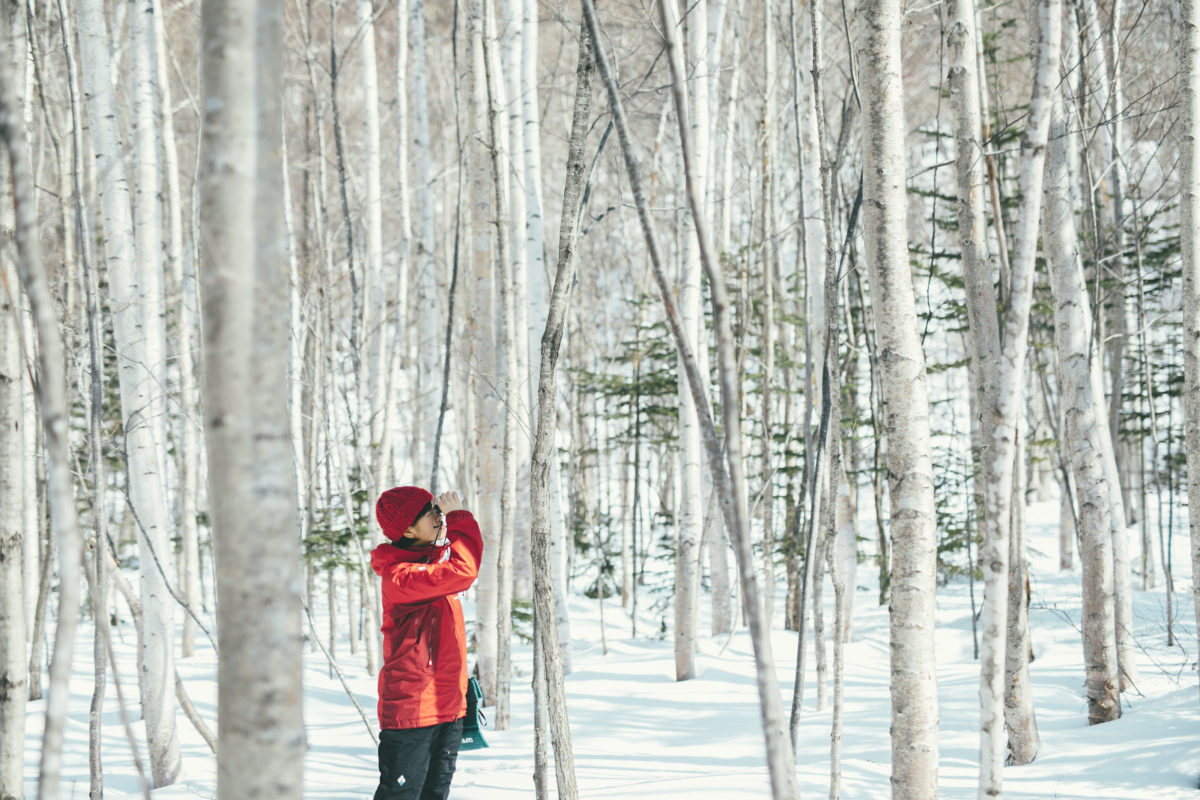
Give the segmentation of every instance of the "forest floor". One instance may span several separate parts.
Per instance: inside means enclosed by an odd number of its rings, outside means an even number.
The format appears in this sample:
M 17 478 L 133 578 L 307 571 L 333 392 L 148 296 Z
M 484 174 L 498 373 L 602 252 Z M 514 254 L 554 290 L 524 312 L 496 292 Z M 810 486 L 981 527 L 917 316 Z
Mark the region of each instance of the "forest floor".
M 701 641 L 696 680 L 675 682 L 673 648 L 657 610 L 639 620 L 640 638 L 631 638 L 629 616 L 611 599 L 605 607 L 607 653 L 602 645 L 599 603 L 580 596 L 571 598 L 573 669 L 567 680 L 567 701 L 581 798 L 654 798 L 669 800 L 770 797 L 751 647 L 746 631 Z M 1057 568 L 1057 502 L 1030 508 L 1032 679 L 1042 749 L 1032 765 L 1004 769 L 1005 797 L 1014 799 L 1159 800 L 1200 797 L 1200 709 L 1186 527 L 1174 536 L 1173 559 L 1177 572 L 1175 603 L 1177 645 L 1167 647 L 1165 590 L 1161 587 L 1134 593 L 1134 617 L 1139 653 L 1137 686 L 1123 695 L 1123 719 L 1102 726 L 1087 727 L 1080 622 L 1080 573 Z M 870 563 L 859 567 L 852 638 L 846 649 L 845 710 L 841 784 L 843 799 L 889 798 L 888 614 L 878 603 Z M 964 800 L 977 796 L 979 667 L 973 652 L 971 587 L 964 578 L 938 589 L 936 638 L 940 725 L 939 797 Z M 305 719 L 310 748 L 305 763 L 305 797 L 321 800 L 364 800 L 372 795 L 377 777 L 375 749 L 367 729 L 319 651 L 306 655 Z M 485 730 L 491 748 L 461 753 L 451 797 L 455 800 L 502 800 L 532 797 L 533 739 L 529 646 L 515 648 L 511 730 Z M 91 684 L 91 631 L 86 624 L 80 630 L 64 752 L 63 798 L 85 798 L 88 790 L 87 726 Z M 831 705 L 817 709 L 815 658 L 810 650 L 797 764 L 802 797 L 828 796 Z M 105 796 L 111 800 L 143 796 L 111 681 L 104 719 Z M 179 782 L 151 793 L 155 800 L 216 797 L 215 761 L 182 713 L 178 722 L 184 758 Z M 216 659 L 202 636 L 195 657 L 178 662 L 179 670 L 200 713 L 214 725 Z M 772 638 L 784 706 L 790 703 L 797 635 L 783 631 L 780 618 Z M 26 740 L 26 793 L 34 797 L 45 701 L 30 704 Z M 375 681 L 342 644 L 340 662 L 358 699 L 374 724 Z M 134 635 L 129 629 L 115 642 L 125 698 L 136 698 Z M 975 584 L 976 609 L 982 588 Z

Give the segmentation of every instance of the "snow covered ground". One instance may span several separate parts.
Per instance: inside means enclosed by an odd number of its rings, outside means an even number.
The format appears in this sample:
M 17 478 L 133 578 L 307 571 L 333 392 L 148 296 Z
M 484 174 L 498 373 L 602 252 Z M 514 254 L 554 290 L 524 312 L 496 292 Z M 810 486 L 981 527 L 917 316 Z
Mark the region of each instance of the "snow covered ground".
M 1030 615 L 1035 659 L 1031 669 L 1042 748 L 1034 764 L 1004 770 L 1005 797 L 1134 800 L 1195 798 L 1200 777 L 1200 705 L 1185 528 L 1175 536 L 1177 646 L 1166 647 L 1165 591 L 1135 591 L 1134 619 L 1140 651 L 1138 686 L 1124 695 L 1124 718 L 1103 726 L 1087 727 L 1079 621 L 1079 571 L 1057 571 L 1057 503 L 1030 509 L 1032 596 Z M 579 790 L 583 798 L 643 798 L 702 800 L 769 796 L 750 643 L 746 633 L 702 642 L 696 680 L 676 683 L 670 638 L 629 638 L 628 619 L 611 600 L 606 607 L 608 653 L 602 653 L 597 602 L 580 597 L 571 602 L 575 666 L 566 683 Z M 845 729 L 842 770 L 842 798 L 889 798 L 888 622 L 886 609 L 877 606 L 869 568 L 859 572 L 853 639 L 847 648 Z M 965 580 L 938 590 L 937 648 L 940 722 L 940 798 L 975 798 L 977 777 L 979 671 L 973 655 L 968 588 Z M 306 656 L 305 717 L 310 747 L 304 766 L 306 797 L 324 800 L 369 799 L 378 773 L 371 737 L 320 652 Z M 451 797 L 457 800 L 501 800 L 532 797 L 533 735 L 528 646 L 516 651 L 512 730 L 486 732 L 491 748 L 462 753 Z M 87 797 L 87 720 L 91 678 L 90 628 L 81 627 L 64 755 L 63 797 Z M 804 798 L 826 797 L 828 792 L 830 709 L 816 709 L 814 658 L 810 651 L 797 769 Z M 107 799 L 141 797 L 140 786 L 110 680 L 104 746 Z M 215 798 L 215 762 L 184 716 L 179 716 L 185 763 L 178 783 L 151 793 L 156 800 Z M 201 714 L 214 725 L 216 659 L 201 636 L 198 656 L 179 663 L 179 670 Z M 796 635 L 776 629 L 773 644 L 781 691 L 789 704 L 796 653 Z M 27 729 L 26 792 L 34 797 L 44 702 L 30 704 Z M 374 721 L 375 685 L 355 657 L 340 659 L 361 704 Z M 137 699 L 133 634 L 116 643 L 125 697 Z M 645 620 L 638 630 L 658 632 L 658 618 Z

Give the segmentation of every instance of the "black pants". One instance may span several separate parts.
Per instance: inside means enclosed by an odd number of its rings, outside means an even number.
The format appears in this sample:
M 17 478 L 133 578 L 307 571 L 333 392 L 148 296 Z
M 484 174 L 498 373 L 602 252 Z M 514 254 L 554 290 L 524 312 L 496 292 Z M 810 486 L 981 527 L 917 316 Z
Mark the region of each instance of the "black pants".
M 415 729 L 388 729 L 380 731 L 379 753 L 380 783 L 374 795 L 374 800 L 444 800 L 448 797 L 462 735 L 463 719 Z

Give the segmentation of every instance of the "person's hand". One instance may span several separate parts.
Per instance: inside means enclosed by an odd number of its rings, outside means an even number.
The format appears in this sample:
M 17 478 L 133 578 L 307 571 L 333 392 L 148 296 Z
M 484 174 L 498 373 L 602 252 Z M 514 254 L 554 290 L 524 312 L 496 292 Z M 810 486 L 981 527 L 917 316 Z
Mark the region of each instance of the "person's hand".
M 437 496 L 436 503 L 445 514 L 458 510 L 463 510 L 464 506 L 461 497 L 457 491 L 448 491 Z

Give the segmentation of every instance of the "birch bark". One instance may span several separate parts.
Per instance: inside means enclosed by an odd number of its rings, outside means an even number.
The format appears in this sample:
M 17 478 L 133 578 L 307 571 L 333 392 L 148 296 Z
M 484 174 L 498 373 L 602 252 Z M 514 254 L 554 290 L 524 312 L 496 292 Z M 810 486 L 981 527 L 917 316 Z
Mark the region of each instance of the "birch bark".
M 37 337 L 38 397 L 46 455 L 46 474 L 51 526 L 58 549 L 59 600 L 58 619 L 50 670 L 38 781 L 38 796 L 53 799 L 58 797 L 64 727 L 68 705 L 71 658 L 79 616 L 81 541 L 73 494 L 72 459 L 70 449 L 64 349 L 48 277 L 42 262 L 27 136 L 21 113 L 21 89 L 11 54 L 25 52 L 25 44 L 13 45 L 13 40 L 20 42 L 19 9 L 6 3 L 0 30 L 0 121 L 0 141 L 5 151 L 11 195 L 17 272 L 28 300 Z M 13 290 L 5 299 L 15 305 L 15 285 L 9 284 Z M 17 781 L 21 781 L 22 769 L 17 770 Z
M 730 36 L 732 40 L 723 124 L 723 141 L 721 149 L 720 189 L 716 185 L 717 178 L 714 169 L 712 193 L 714 214 L 719 218 L 716 224 L 716 247 L 722 252 L 728 249 L 731 232 L 732 214 L 733 152 L 741 93 L 739 89 L 742 68 L 741 47 L 741 29 L 744 0 L 737 0 Z M 711 514 L 705 533 L 709 556 L 712 593 L 712 618 L 710 632 L 715 635 L 729 633 L 733 628 L 733 595 L 729 572 L 729 536 L 718 514 Z M 707 346 L 697 353 L 700 375 L 708 375 Z M 716 492 L 715 484 L 710 478 L 706 508 L 713 509 Z M 711 161 L 716 164 L 717 154 L 715 146 Z M 720 207 L 716 209 L 716 200 L 719 196 Z
M 685 369 L 679 368 L 676 388 L 678 397 L 680 510 L 676 534 L 674 619 L 675 676 L 677 681 L 693 679 L 696 673 L 695 657 L 697 645 L 699 570 L 697 554 L 703 524 L 704 508 L 702 489 L 702 455 L 698 417 L 688 384 Z M 687 18 L 686 33 L 688 48 L 690 98 L 702 103 L 692 120 L 693 138 L 697 143 L 698 163 L 705 163 L 708 148 L 707 21 L 707 1 L 700 0 Z M 681 264 L 680 307 L 683 325 L 695 350 L 704 342 L 701 284 L 701 266 L 693 228 L 685 216 L 680 235 L 689 239 Z M 702 170 L 697 176 L 700 192 L 706 192 L 707 175 Z
M 951 55 L 950 85 L 955 122 L 959 233 L 971 336 L 968 340 L 971 360 L 969 375 L 972 388 L 973 428 L 978 430 L 981 482 L 986 492 L 993 480 L 992 440 L 995 430 L 994 410 L 998 388 L 994 365 L 1000 363 L 1001 347 L 996 295 L 987 255 L 983 189 L 985 180 L 979 76 L 977 72 L 975 8 L 971 0 L 955 0 L 949 7 L 950 26 L 946 35 Z M 1006 662 L 1014 669 L 1006 669 L 1005 692 L 1010 751 L 1014 763 L 1025 764 L 1035 757 L 1039 745 L 1025 655 L 1016 656 L 1020 644 L 1007 648 Z M 1024 562 L 1010 558 L 1008 620 L 1027 623 L 1024 607 Z M 991 737 L 997 734 L 994 728 L 981 733 L 981 754 L 995 755 L 995 748 L 1004 746 Z M 1006 527 L 1013 539 L 1024 535 L 1015 513 Z M 1014 628 L 1007 628 L 1020 643 L 1027 643 L 1028 631 Z M 1014 582 L 1021 586 L 1021 597 L 1011 596 Z
M 1067 123 L 1062 101 L 1057 99 L 1048 154 L 1044 216 L 1045 246 L 1053 282 L 1055 305 L 1055 337 L 1067 427 L 1066 434 L 1078 499 L 1083 602 L 1083 641 L 1090 724 L 1095 724 L 1120 717 L 1120 707 L 1114 607 L 1110 517 L 1113 512 L 1102 443 L 1103 414 L 1094 391 L 1091 359 L 1092 313 L 1079 257 L 1067 165 Z
M 133 426 L 145 428 L 145 435 L 126 439 L 127 449 L 140 451 L 129 465 L 130 498 L 139 532 L 139 579 L 143 610 L 142 668 L 139 672 L 153 786 L 172 784 L 179 769 L 179 749 L 174 720 L 174 602 L 165 583 L 170 555 L 165 476 L 166 436 L 166 372 L 161 197 L 163 188 L 159 150 L 159 116 L 154 12 L 151 0 L 131 0 L 130 11 L 131 46 L 135 88 L 134 101 L 135 118 L 134 255 L 136 262 L 131 307 L 114 303 L 114 320 L 120 314 L 132 314 L 142 362 L 135 367 L 144 384 L 138 391 L 148 402 L 126 418 Z M 137 499 L 143 482 L 148 482 L 150 490 Z M 158 478 L 147 481 L 147 469 L 156 470 Z M 113 285 L 110 289 L 115 298 L 119 290 Z
M 513 440 L 517 470 L 514 487 L 528 484 L 531 439 L 527 433 L 534 425 L 535 384 L 531 377 L 531 349 L 528 292 L 529 253 L 527 245 L 527 203 L 523 114 L 524 75 L 522 64 L 524 47 L 523 4 L 522 0 L 502 0 L 499 33 L 504 93 L 508 100 L 504 116 L 505 141 L 507 160 L 505 174 L 510 183 L 508 195 L 510 209 L 508 234 L 511 257 L 511 283 L 515 369 L 510 380 L 517 405 L 512 410 L 515 419 L 520 420 L 521 432 Z M 528 525 L 520 524 L 513 527 L 512 595 L 514 599 L 531 600 L 531 569 Z M 529 518 L 526 495 L 521 491 L 514 496 L 514 512 L 522 521 Z
M 22 549 L 24 474 L 24 420 L 22 396 L 19 287 L 15 269 L 6 251 L 0 255 L 0 797 L 17 800 L 23 796 L 25 717 L 27 684 L 26 627 Z M 0 53 L 5 62 L 1 68 L 8 77 L 17 74 L 15 59 L 16 48 L 22 19 L 16 4 L 7 2 L 0 8 L 0 41 L 4 46 Z M 5 239 L 12 235 L 14 220 L 8 159 L 0 156 L 0 231 Z
M 287 350 L 289 333 L 287 241 L 283 215 L 282 169 L 279 141 L 282 121 L 284 12 L 280 0 L 208 0 L 201 9 L 202 39 L 203 125 L 200 184 L 200 232 L 204 327 L 205 415 L 217 576 L 220 658 L 218 670 L 218 796 L 299 800 L 302 796 L 302 771 L 288 766 L 301 763 L 306 745 L 302 717 L 301 569 L 295 541 L 297 515 L 288 408 Z
M 497 730 L 506 730 L 510 723 L 510 712 L 513 563 L 513 547 L 516 505 L 517 371 L 515 320 L 512 283 L 513 271 L 510 250 L 508 173 L 505 155 L 505 133 L 501 111 L 504 101 L 499 65 L 494 0 L 483 0 L 484 30 L 482 39 L 487 101 L 487 128 L 495 214 L 496 270 L 499 286 L 501 318 L 501 353 L 496 365 L 502 367 L 501 388 L 503 439 L 500 504 L 501 508 L 499 539 L 496 557 L 496 656 L 494 697 Z
M 146 139 L 137 145 L 139 184 L 146 182 L 145 195 L 139 203 L 142 245 L 151 251 L 144 262 L 135 263 L 135 228 L 131 210 L 131 191 L 122 157 L 122 144 L 113 94 L 107 26 L 102 4 L 90 1 L 78 4 L 81 74 L 97 168 L 105 244 L 104 251 L 118 364 L 130 507 L 138 530 L 144 615 L 142 649 L 142 703 L 147 729 L 153 785 L 171 784 L 179 768 L 179 751 L 174 722 L 172 605 L 153 555 L 167 557 L 165 492 L 163 481 L 161 432 L 163 335 L 161 327 L 161 225 L 156 223 L 158 189 L 155 166 L 154 129 L 155 93 L 144 75 L 139 84 L 139 132 Z M 153 70 L 152 15 L 139 6 L 131 21 L 137 33 L 132 47 L 140 70 Z M 147 210 L 153 196 L 154 209 Z
M 907 252 L 904 132 L 900 32 L 901 14 L 898 0 L 871 0 L 863 8 L 861 79 L 864 91 L 864 225 L 884 401 L 891 510 L 892 571 L 890 619 L 892 724 L 892 786 L 894 798 L 931 798 L 937 796 L 937 701 L 933 633 L 936 572 L 936 538 L 930 443 L 929 406 L 924 357 L 917 334 L 915 302 Z
M 166 245 L 167 271 L 174 281 L 170 295 L 175 297 L 176 352 L 174 360 L 179 376 L 177 407 L 177 452 L 180 555 L 179 573 L 183 599 L 193 609 L 199 608 L 201 603 L 199 536 L 197 521 L 199 439 L 194 347 L 196 290 L 194 268 L 184 268 L 183 204 L 180 186 L 174 109 L 167 65 L 167 42 L 161 0 L 153 0 L 156 76 L 161 110 L 163 155 L 163 184 L 166 196 L 167 228 Z M 189 613 L 183 616 L 181 651 L 183 657 L 193 656 L 195 647 L 195 621 Z
M 58 4 L 72 120 L 72 192 L 86 301 L 89 365 L 88 441 L 89 447 L 89 470 L 91 479 L 92 537 L 94 542 L 90 568 L 91 601 L 93 610 L 93 692 L 89 712 L 89 799 L 100 800 L 103 794 L 103 773 L 102 750 L 104 700 L 106 692 L 109 639 L 111 635 L 108 611 L 109 566 L 108 528 L 104 504 L 106 485 L 106 469 L 102 446 L 103 420 L 103 323 L 99 302 L 99 288 L 93 256 L 91 221 L 85 198 L 85 149 L 83 139 L 83 118 L 75 58 L 75 41 L 63 0 L 58 0 Z
M 1180 67 L 1182 90 L 1182 140 L 1181 169 L 1182 225 L 1183 301 L 1185 383 L 1182 391 L 1187 448 L 1189 508 L 1200 509 L 1200 258 L 1197 253 L 1198 239 L 1197 228 L 1200 224 L 1200 144 L 1200 4 L 1195 0 L 1181 0 L 1181 30 Z M 1189 526 L 1193 575 L 1200 575 L 1200 513 L 1189 514 Z M 1200 620 L 1200 581 L 1194 581 L 1193 589 L 1195 617 Z
M 1014 503 L 1024 501 L 1014 493 L 1017 416 L 1021 409 L 1042 186 L 1052 88 L 1056 82 L 1062 11 L 1060 0 L 1038 0 L 1038 41 L 1029 116 L 1021 145 L 1020 190 L 1023 204 L 1019 213 L 1008 303 L 1004 316 L 1002 345 L 996 371 L 995 395 L 984 412 L 994 420 L 990 441 L 988 479 L 984 492 L 985 514 L 984 542 L 979 554 L 984 576 L 981 654 L 981 769 L 979 791 L 981 797 L 998 795 L 1002 790 L 1005 655 L 1007 644 L 1008 595 L 1010 532 Z
M 761 249 L 762 291 L 760 301 L 762 309 L 761 331 L 762 345 L 761 470 L 762 490 L 764 602 L 768 627 L 773 616 L 775 591 L 774 562 L 774 493 L 771 465 L 773 417 L 771 384 L 774 379 L 774 363 L 775 335 L 773 278 L 776 267 L 775 224 L 775 190 L 773 172 L 776 168 L 776 151 L 775 134 L 777 68 L 774 17 L 774 1 L 768 0 L 763 4 L 764 74 L 764 95 L 760 128 L 762 182 L 761 211 Z
M 544 724 L 548 720 L 553 746 L 559 800 L 575 800 L 578 796 L 563 680 L 563 667 L 558 654 L 558 627 L 555 623 L 554 576 L 550 555 L 551 502 L 550 463 L 554 457 L 557 409 L 556 386 L 558 360 L 566 314 L 576 268 L 577 225 L 585 174 L 584 149 L 589 124 L 594 70 L 589 29 L 581 25 L 576 76 L 576 90 L 562 207 L 557 267 L 541 345 L 537 423 L 531 464 L 531 494 L 532 508 L 531 551 L 534 583 L 536 648 L 540 656 L 534 682 L 539 708 L 547 709 L 547 720 L 539 714 L 535 719 L 536 740 L 545 742 Z M 539 770 L 535 777 L 539 800 L 545 797 L 545 782 Z
M 418 306 L 423 309 L 439 309 L 438 271 L 435 259 L 436 241 L 434 184 L 428 101 L 428 65 L 424 8 L 424 0 L 411 0 L 409 7 L 409 47 L 412 59 L 411 89 L 413 162 L 416 173 L 414 187 L 416 222 L 414 233 L 415 282 Z M 435 376 L 440 371 L 437 314 L 421 314 L 417 334 L 417 367 L 421 376 Z M 434 423 L 428 416 L 428 410 L 436 406 L 437 390 L 417 380 L 413 400 L 413 422 L 415 431 L 429 430 Z M 413 440 L 414 467 L 418 475 L 428 474 L 432 470 L 433 455 L 425 452 L 424 437 L 416 436 Z M 436 477 L 431 479 L 431 485 L 437 482 Z
M 472 346 L 471 371 L 475 398 L 474 437 L 476 457 L 477 505 L 485 552 L 491 554 L 481 565 L 477 583 L 476 664 L 484 697 L 496 698 L 499 587 L 497 571 L 502 523 L 501 507 L 505 413 L 502 386 L 503 351 L 499 344 L 502 321 L 497 283 L 497 266 L 493 254 L 493 227 L 495 223 L 488 127 L 488 93 L 485 49 L 484 0 L 473 0 L 470 9 L 470 74 L 469 125 L 471 302 L 467 314 Z

